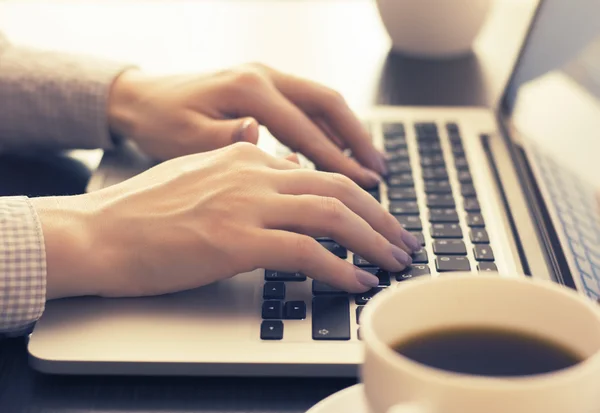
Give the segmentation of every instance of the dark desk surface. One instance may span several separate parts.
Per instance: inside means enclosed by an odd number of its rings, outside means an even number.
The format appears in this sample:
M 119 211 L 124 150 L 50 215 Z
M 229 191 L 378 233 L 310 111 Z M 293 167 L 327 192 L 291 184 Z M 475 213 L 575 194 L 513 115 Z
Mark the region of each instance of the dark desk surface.
M 365 0 L 316 1 L 290 0 L 201 1 L 197 2 L 159 1 L 104 2 L 83 0 L 62 3 L 0 1 L 0 27 L 16 41 L 79 52 L 93 52 L 101 56 L 135 62 L 151 71 L 161 72 L 184 71 L 207 71 L 249 61 L 258 61 L 323 82 L 341 91 L 352 105 L 359 109 L 375 103 L 397 105 L 492 106 L 500 94 L 522 36 L 530 7 L 521 0 L 500 0 L 488 25 L 479 40 L 475 54 L 457 60 L 434 62 L 407 58 L 388 54 L 389 41 L 379 25 L 372 2 Z M 38 374 L 28 367 L 25 343 L 23 338 L 0 341 L 0 411 L 8 413 L 35 412 L 128 412 L 133 411 L 180 412 L 303 412 L 331 393 L 353 384 L 353 380 L 300 379 L 89 377 L 55 377 Z M 82 187 L 79 175 L 73 185 L 22 189 L 23 193 L 42 194 Z M 80 154 L 92 167 L 97 157 Z M 31 181 L 31 168 L 19 168 L 28 172 L 20 178 Z M 44 161 L 44 167 L 37 166 L 41 177 L 49 163 Z M 117 33 L 128 33 L 132 36 L 119 37 Z M 106 30 L 106 20 L 111 22 L 110 30 Z M 19 191 L 11 187 L 7 191 Z

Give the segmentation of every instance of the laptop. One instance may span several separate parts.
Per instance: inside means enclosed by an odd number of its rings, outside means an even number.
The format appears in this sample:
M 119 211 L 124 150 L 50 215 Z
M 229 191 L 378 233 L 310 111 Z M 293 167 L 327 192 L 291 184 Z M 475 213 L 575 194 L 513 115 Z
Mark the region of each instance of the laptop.
M 451 271 L 496 272 L 509 277 L 533 277 L 559 283 L 592 300 L 600 300 L 600 218 L 595 187 L 600 185 L 600 28 L 595 18 L 600 12 L 600 4 L 594 0 L 545 0 L 539 4 L 501 101 L 495 108 L 430 108 L 379 106 L 362 115 L 376 146 L 390 154 L 390 175 L 372 194 L 421 240 L 423 249 L 414 255 L 414 264 L 402 273 L 388 273 L 375 267 L 331 239 L 319 240 L 333 253 L 378 275 L 381 285 L 364 294 L 347 294 L 299 274 L 262 269 L 194 290 L 155 297 L 112 299 L 85 297 L 51 301 L 27 342 L 32 367 L 51 374 L 288 376 L 355 377 L 362 359 L 360 313 L 374 295 L 387 288 L 396 288 L 418 277 L 442 277 Z M 88 187 L 92 191 L 118 183 L 154 165 L 131 146 L 105 154 Z M 263 129 L 258 145 L 268 152 L 283 156 L 288 151 Z M 411 314 L 390 314 L 390 317 L 411 317 Z M 305 160 L 305 168 L 315 167 Z

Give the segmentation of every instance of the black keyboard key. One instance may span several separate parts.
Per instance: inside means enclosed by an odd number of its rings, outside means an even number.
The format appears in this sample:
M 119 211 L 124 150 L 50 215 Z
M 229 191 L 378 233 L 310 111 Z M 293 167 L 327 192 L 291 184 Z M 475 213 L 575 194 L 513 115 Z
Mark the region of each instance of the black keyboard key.
M 422 228 L 422 223 L 420 217 L 416 215 L 400 215 L 395 217 L 398 221 L 403 227 L 405 229 L 409 231 L 422 231 L 423 227 Z
M 494 261 L 494 255 L 492 250 L 490 246 L 488 245 L 475 245 L 474 250 L 475 259 L 478 261 Z
M 425 192 L 428 194 L 452 194 L 452 188 L 450 182 L 446 180 L 440 180 L 438 181 L 425 181 Z
M 374 268 L 372 269 L 364 268 L 364 270 L 370 272 L 379 278 L 379 286 L 390 286 L 390 276 L 389 272 L 381 269 Z
M 482 228 L 474 228 L 470 230 L 470 238 L 472 243 L 475 244 L 488 244 L 489 242 L 489 238 L 488 234 L 486 230 Z
M 355 254 L 353 257 L 353 262 L 355 266 L 364 267 L 368 267 L 373 266 L 372 264 L 363 258 Z
M 415 132 L 419 138 L 436 137 L 438 136 L 438 132 L 437 125 L 431 122 L 421 122 L 415 124 Z
M 394 162 L 389 162 L 388 161 L 387 166 L 389 173 L 394 174 L 410 172 L 413 170 L 409 161 L 392 161 Z
M 428 265 L 422 264 L 413 264 L 400 273 L 396 273 L 396 281 L 403 281 L 408 279 L 417 278 L 415 277 L 430 275 L 430 269 Z
M 266 320 L 261 323 L 260 338 L 263 340 L 281 340 L 283 337 L 283 322 L 279 320 Z
M 396 215 L 419 215 L 419 207 L 417 202 L 411 201 L 392 201 L 389 205 L 389 210 L 391 214 Z
M 467 170 L 463 170 L 458 172 L 458 179 L 461 184 L 467 184 L 472 183 L 472 178 L 470 172 Z
M 422 232 L 411 232 L 412 235 L 416 237 L 419 242 L 421 246 L 425 246 L 425 240 L 424 236 Z
M 312 291 L 313 295 L 346 295 L 347 292 L 335 288 L 321 281 L 313 280 L 312 287 Z
M 390 137 L 403 136 L 406 134 L 404 124 L 399 122 L 387 122 L 382 124 L 382 129 L 383 133 L 386 138 Z
M 262 319 L 281 319 L 283 315 L 283 306 L 281 301 L 275 300 L 268 300 L 263 302 L 262 309 Z
M 412 187 L 400 187 L 396 188 L 389 188 L 388 193 L 388 199 L 393 200 L 413 201 L 417 199 L 416 190 Z
M 408 149 L 404 148 L 400 148 L 387 152 L 386 157 L 387 161 L 408 160 L 409 160 L 410 156 L 409 155 Z
M 436 223 L 431 225 L 431 229 L 430 230 L 432 238 L 463 238 L 462 228 L 457 224 Z
M 468 163 L 466 157 L 462 156 L 458 156 L 460 157 L 455 157 L 455 166 L 457 170 L 468 170 Z
M 460 134 L 449 132 L 449 139 L 452 144 L 458 144 L 462 143 L 462 140 Z
M 375 189 L 368 190 L 367 192 L 374 198 L 379 202 L 381 201 L 379 188 L 375 188 Z
M 384 146 L 387 152 L 393 152 L 399 150 L 406 149 L 407 143 L 405 138 L 403 137 L 394 137 L 393 139 L 389 139 L 385 141 Z
M 422 249 L 412 254 L 413 265 L 414 264 L 426 264 L 429 262 L 428 257 L 427 251 L 423 248 L 420 248 Z
M 453 143 L 451 148 L 454 156 L 457 157 L 464 157 L 465 155 L 464 149 L 461 143 Z
M 435 240 L 433 243 L 433 250 L 436 255 L 467 255 L 466 246 L 462 240 L 454 239 L 444 239 L 442 240 Z
M 489 262 L 483 261 L 478 263 L 478 271 L 481 272 L 497 272 L 498 270 L 496 264 L 493 262 Z
M 427 206 L 430 208 L 455 208 L 455 202 L 452 194 L 431 194 L 427 196 Z
M 312 299 L 312 336 L 314 340 L 350 340 L 350 313 L 349 300 L 347 296 L 319 296 Z
M 359 324 L 360 324 L 360 316 L 364 308 L 364 306 L 358 306 L 356 309 L 356 323 Z
M 459 128 L 457 124 L 453 122 L 448 122 L 446 125 L 446 129 L 449 134 L 454 134 L 459 135 Z
M 419 151 L 422 156 L 425 155 L 437 155 L 442 154 L 442 148 L 440 143 L 435 141 L 422 141 L 418 142 Z
M 421 157 L 421 166 L 424 167 L 440 167 L 445 166 L 445 163 L 444 158 L 442 154 L 438 154 L 434 155 L 425 155 Z
M 383 287 L 388 287 L 390 284 L 390 273 L 385 270 L 379 269 L 377 271 L 373 272 L 377 278 L 379 278 L 379 285 Z M 368 272 L 372 272 L 373 271 L 370 271 Z
M 433 223 L 459 223 L 459 218 L 457 213 L 454 208 L 434 208 L 429 210 L 429 221 Z
M 285 286 L 286 285 L 282 282 L 267 281 L 269 282 L 265 282 L 263 290 L 263 299 L 271 299 L 275 300 L 280 299 L 284 299 L 286 290 Z
M 265 270 L 265 281 L 290 281 L 294 282 L 295 281 L 300 282 L 305 281 L 307 277 L 303 274 L 298 272 L 293 273 L 289 272 L 285 272 L 269 270 Z
M 465 211 L 470 212 L 480 212 L 480 206 L 478 201 L 476 197 L 472 197 L 468 198 L 465 198 L 463 202 L 464 207 Z
M 300 320 L 306 318 L 306 305 L 304 301 L 289 301 L 285 303 L 285 319 L 295 319 Z
M 448 180 L 448 175 L 447 171 L 445 167 L 435 167 L 433 168 L 423 168 L 422 171 L 422 175 L 424 180 Z
M 320 244 L 333 254 L 341 258 L 347 258 L 347 252 L 346 248 L 343 247 L 334 241 L 325 241 L 319 240 Z
M 404 173 L 400 174 L 389 175 L 387 178 L 387 185 L 390 187 L 413 187 L 414 185 L 413 177 L 411 173 Z
M 483 216 L 479 213 L 468 213 L 467 216 L 467 225 L 470 227 L 485 227 L 485 222 Z
M 461 187 L 461 195 L 464 197 L 471 197 L 476 196 L 476 191 L 473 185 L 471 184 L 463 184 Z
M 459 256 L 444 256 L 436 258 L 436 267 L 438 272 L 447 272 L 466 271 L 470 271 L 470 265 L 469 261 L 467 257 Z
M 378 293 L 384 289 L 380 287 L 375 287 L 366 292 L 358 294 L 356 294 L 355 301 L 357 305 L 365 305 Z

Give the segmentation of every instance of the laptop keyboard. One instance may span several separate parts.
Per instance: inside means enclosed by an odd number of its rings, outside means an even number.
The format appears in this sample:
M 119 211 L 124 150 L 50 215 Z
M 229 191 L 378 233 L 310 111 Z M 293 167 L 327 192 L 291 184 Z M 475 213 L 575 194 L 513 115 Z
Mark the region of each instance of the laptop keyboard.
M 563 167 L 534 147 L 533 152 L 551 198 L 553 206 L 559 221 L 559 231 L 562 227 L 563 234 L 566 239 L 576 265 L 579 278 L 588 296 L 595 300 L 600 301 L 600 218 L 595 188 L 585 183 L 574 174 Z
M 388 157 L 389 174 L 380 186 L 368 192 L 386 207 L 404 227 L 419 239 L 423 248 L 412 256 L 413 264 L 400 273 L 390 273 L 377 267 L 330 239 L 318 239 L 322 246 L 337 256 L 346 259 L 379 278 L 379 286 L 361 294 L 348 294 L 319 281 L 311 280 L 299 273 L 288 273 L 265 270 L 260 338 L 264 340 L 282 340 L 285 336 L 285 325 L 289 320 L 312 323 L 312 340 L 352 340 L 352 329 L 357 329 L 355 337 L 360 338 L 360 315 L 364 306 L 380 291 L 417 277 L 435 277 L 445 273 L 459 271 L 497 271 L 494 255 L 465 152 L 459 127 L 454 122 L 441 125 L 431 122 L 408 124 L 396 122 L 382 124 L 383 144 Z M 312 282 L 312 297 L 306 301 L 286 301 L 286 283 Z M 307 318 L 307 305 L 311 306 L 310 317 Z

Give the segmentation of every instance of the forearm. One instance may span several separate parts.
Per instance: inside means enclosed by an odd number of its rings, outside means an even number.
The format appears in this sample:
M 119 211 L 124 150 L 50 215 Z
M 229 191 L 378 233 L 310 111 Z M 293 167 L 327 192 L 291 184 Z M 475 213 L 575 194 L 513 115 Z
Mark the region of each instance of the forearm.
M 112 143 L 109 131 L 107 116 L 109 92 L 114 79 L 128 67 L 93 58 L 31 49 L 12 45 L 0 35 L 0 150 L 19 150 L 25 147 L 78 148 L 86 149 L 99 148 L 110 148 Z

